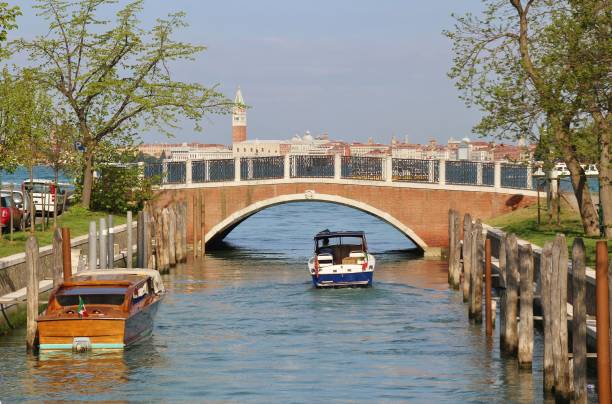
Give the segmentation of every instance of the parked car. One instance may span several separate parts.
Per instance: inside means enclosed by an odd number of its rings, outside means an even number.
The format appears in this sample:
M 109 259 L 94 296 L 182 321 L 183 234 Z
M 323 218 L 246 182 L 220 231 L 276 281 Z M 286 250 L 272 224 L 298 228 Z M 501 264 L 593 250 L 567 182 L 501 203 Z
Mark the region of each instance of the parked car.
M 25 224 L 23 212 L 15 206 L 9 196 L 0 196 L 0 221 L 2 225 L 2 230 L 7 229 L 7 227 L 10 231 L 11 218 L 11 214 L 13 218 L 13 226 L 14 230 L 20 230 L 24 228 Z
M 22 185 L 22 190 L 31 193 L 33 201 L 34 209 L 36 213 L 49 212 L 54 212 L 54 203 L 56 203 L 58 214 L 62 212 L 64 199 L 65 195 L 65 191 L 60 189 L 60 186 L 56 187 L 54 182 L 50 180 L 39 179 L 35 179 L 31 182 L 28 180 L 24 181 Z
M 0 196 L 5 196 L 10 198 L 12 192 L 13 201 L 16 207 L 21 210 L 24 217 L 24 223 L 25 227 L 29 226 L 31 223 L 32 214 L 30 206 L 30 199 L 28 194 L 21 190 L 2 189 L 0 192 Z

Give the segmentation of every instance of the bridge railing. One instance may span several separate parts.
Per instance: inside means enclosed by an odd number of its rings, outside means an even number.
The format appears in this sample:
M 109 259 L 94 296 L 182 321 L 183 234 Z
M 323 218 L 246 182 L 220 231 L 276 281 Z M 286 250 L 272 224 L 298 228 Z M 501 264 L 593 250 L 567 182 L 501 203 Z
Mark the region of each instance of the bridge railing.
M 392 158 L 392 181 L 405 182 L 414 182 L 435 183 L 439 183 L 439 160 L 407 159 Z
M 235 163 L 233 159 L 212 159 L 210 160 L 197 160 L 191 161 L 191 182 L 196 183 L 221 182 L 230 181 L 234 181 L 235 177 Z
M 375 157 L 347 156 L 342 156 L 341 161 L 341 178 L 348 179 L 354 179 L 382 181 L 385 180 L 385 167 L 383 158 Z
M 333 155 L 310 156 L 311 155 L 290 155 L 290 178 L 334 178 L 335 170 L 335 159 Z
M 406 159 L 386 157 L 323 155 L 286 155 L 265 157 L 246 157 L 231 159 L 172 161 L 144 164 L 143 175 L 157 184 L 185 184 L 280 179 L 319 178 L 324 179 L 422 183 L 427 184 L 476 186 L 502 188 L 527 189 L 534 189 L 532 171 L 530 165 L 522 164 L 458 160 L 416 159 Z
M 284 178 L 284 166 L 285 160 L 283 156 L 275 156 L 271 157 L 265 157 L 243 158 L 240 159 L 240 180 L 252 180 L 277 179 Z

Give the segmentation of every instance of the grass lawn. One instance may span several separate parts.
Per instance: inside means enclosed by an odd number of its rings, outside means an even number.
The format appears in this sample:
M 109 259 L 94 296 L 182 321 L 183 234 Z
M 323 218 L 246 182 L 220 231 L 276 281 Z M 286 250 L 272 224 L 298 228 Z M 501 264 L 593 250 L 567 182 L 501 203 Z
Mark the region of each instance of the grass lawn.
M 549 225 L 544 203 L 542 204 L 541 213 L 541 225 L 537 225 L 537 207 L 536 205 L 514 211 L 486 221 L 487 224 L 501 229 L 508 233 L 514 233 L 520 238 L 531 242 L 543 248 L 545 241 L 553 241 L 557 233 L 563 233 L 567 239 L 569 252 L 571 258 L 571 249 L 574 238 L 578 237 L 582 237 L 586 247 L 587 265 L 594 268 L 595 262 L 595 246 L 596 242 L 600 238 L 590 238 L 584 237 L 580 218 L 579 214 L 572 210 L 571 207 L 562 201 L 562 205 L 560 219 L 560 225 L 556 226 L 556 214 L 553 218 L 553 224 Z M 612 246 L 609 241 L 608 252 Z
M 58 226 L 70 228 L 71 233 L 71 237 L 87 234 L 89 230 L 89 222 L 95 220 L 99 223 L 98 219 L 109 215 L 104 212 L 95 212 L 89 211 L 77 206 L 73 206 L 69 210 L 58 217 Z M 24 252 L 25 248 L 25 242 L 30 233 L 26 232 L 13 232 L 13 242 L 9 241 L 10 234 L 5 232 L 2 236 L 2 240 L 0 240 L 0 257 L 3 257 L 18 253 Z M 41 247 L 52 243 L 53 231 L 47 228 L 45 232 L 41 231 L 40 223 L 35 234 Z M 114 215 L 113 220 L 114 225 L 124 224 L 127 217 Z M 49 219 L 49 224 L 52 229 L 53 220 Z

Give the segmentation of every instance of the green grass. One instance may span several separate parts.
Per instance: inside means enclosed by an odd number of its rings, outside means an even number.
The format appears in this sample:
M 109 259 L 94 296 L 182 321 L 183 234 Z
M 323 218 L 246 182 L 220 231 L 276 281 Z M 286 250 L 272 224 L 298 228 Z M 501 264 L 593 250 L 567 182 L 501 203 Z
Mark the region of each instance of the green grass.
M 573 241 L 577 237 L 582 237 L 586 248 L 587 264 L 594 268 L 595 262 L 595 245 L 598 238 L 585 237 L 583 231 L 579 214 L 571 209 L 566 203 L 562 203 L 560 219 L 560 225 L 556 225 L 556 213 L 553 218 L 553 224 L 548 224 L 548 218 L 546 213 L 545 206 L 541 206 L 541 225 L 537 224 L 537 205 L 522 208 L 486 221 L 487 224 L 501 229 L 508 233 L 514 233 L 520 238 L 542 247 L 546 241 L 553 241 L 557 233 L 561 233 L 565 235 L 567 239 L 569 252 L 571 258 L 571 250 Z
M 71 237 L 87 234 L 89 230 L 89 222 L 103 217 L 107 217 L 109 213 L 101 212 L 94 212 L 75 206 L 58 217 L 58 226 L 63 227 L 68 227 L 71 233 Z M 25 246 L 25 242 L 30 233 L 26 231 L 24 232 L 13 232 L 13 242 L 9 241 L 10 233 L 4 233 L 0 242 L 0 257 L 5 257 L 14 254 L 24 252 Z M 52 243 L 53 233 L 52 227 L 53 225 L 53 220 L 49 219 L 49 228 L 42 232 L 40 224 L 36 226 L 37 230 L 35 234 L 41 247 Z M 126 218 L 123 216 L 113 215 L 113 225 L 125 224 Z

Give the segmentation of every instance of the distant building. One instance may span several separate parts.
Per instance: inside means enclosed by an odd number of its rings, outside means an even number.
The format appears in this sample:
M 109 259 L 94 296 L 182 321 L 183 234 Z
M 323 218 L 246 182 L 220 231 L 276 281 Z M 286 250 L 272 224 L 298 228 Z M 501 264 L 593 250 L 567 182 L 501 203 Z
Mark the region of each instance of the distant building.
M 263 157 L 284 155 L 289 154 L 291 145 L 288 141 L 276 140 L 260 140 L 256 139 L 254 140 L 249 140 L 241 142 L 235 142 L 232 147 L 233 157 Z
M 231 149 L 224 145 L 216 144 L 188 143 L 177 144 L 175 143 L 155 143 L 151 144 L 143 144 L 138 147 L 138 151 L 144 154 L 158 158 L 164 156 L 169 159 L 177 160 L 198 159 L 214 159 L 231 158 Z
M 412 144 L 401 143 L 394 145 L 391 149 L 391 154 L 393 158 L 410 159 L 423 159 L 423 155 L 422 146 L 418 144 Z
M 235 97 L 234 102 L 236 104 L 233 108 L 232 113 L 232 143 L 236 143 L 243 142 L 247 140 L 247 115 L 246 108 L 240 87 L 238 87 Z
M 381 155 L 389 155 L 391 147 L 388 145 L 378 143 L 374 143 L 372 138 L 368 138 L 368 143 L 353 143 L 349 145 L 350 155 L 355 156 Z

